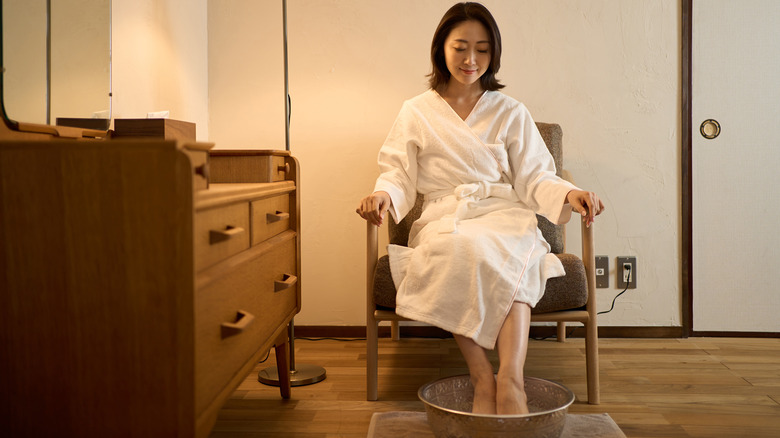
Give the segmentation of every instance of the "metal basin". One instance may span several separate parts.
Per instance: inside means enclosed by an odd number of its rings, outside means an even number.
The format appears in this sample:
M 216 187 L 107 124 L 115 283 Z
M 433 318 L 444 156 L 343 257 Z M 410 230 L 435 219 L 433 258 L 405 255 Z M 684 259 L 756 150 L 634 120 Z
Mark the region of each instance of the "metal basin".
M 468 374 L 438 379 L 419 388 L 418 396 L 425 405 L 429 425 L 437 438 L 517 437 L 554 438 L 561 436 L 568 408 L 574 402 L 574 394 L 563 385 L 539 378 L 525 377 L 525 388 L 530 413 L 515 415 L 492 415 L 471 413 L 473 398 L 473 389 Z

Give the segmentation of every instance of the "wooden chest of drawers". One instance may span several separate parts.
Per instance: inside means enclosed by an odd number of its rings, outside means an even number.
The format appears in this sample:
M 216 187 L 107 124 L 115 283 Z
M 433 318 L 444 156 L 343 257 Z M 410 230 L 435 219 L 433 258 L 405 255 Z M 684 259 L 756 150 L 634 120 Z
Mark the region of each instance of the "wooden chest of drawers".
M 285 152 L 252 152 L 254 158 L 266 156 L 276 170 L 250 182 L 216 182 L 227 163 L 216 159 L 209 163 L 208 145 L 152 140 L 116 140 L 97 142 L 70 141 L 0 142 L 0 425 L 11 436 L 207 436 L 224 401 L 269 348 L 276 346 L 279 368 L 287 370 L 287 325 L 300 308 L 298 161 Z M 289 396 L 289 385 L 281 385 L 282 396 Z M 209 182 L 210 164 L 217 172 Z

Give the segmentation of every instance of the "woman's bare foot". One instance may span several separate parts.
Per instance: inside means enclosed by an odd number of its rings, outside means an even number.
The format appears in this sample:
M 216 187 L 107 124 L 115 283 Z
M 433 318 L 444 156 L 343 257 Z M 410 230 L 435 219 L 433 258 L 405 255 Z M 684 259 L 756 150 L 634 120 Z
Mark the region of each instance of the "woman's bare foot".
M 472 413 L 479 414 L 488 414 L 492 415 L 496 414 L 496 383 L 491 374 L 490 378 L 480 379 L 475 379 L 473 376 L 471 380 L 474 388 L 474 396 L 473 400 Z
M 518 380 L 515 378 L 500 378 L 497 384 L 496 399 L 496 413 L 499 415 L 510 415 L 525 414 L 529 413 L 527 401 L 527 396 L 524 389 L 524 382 L 522 379 Z

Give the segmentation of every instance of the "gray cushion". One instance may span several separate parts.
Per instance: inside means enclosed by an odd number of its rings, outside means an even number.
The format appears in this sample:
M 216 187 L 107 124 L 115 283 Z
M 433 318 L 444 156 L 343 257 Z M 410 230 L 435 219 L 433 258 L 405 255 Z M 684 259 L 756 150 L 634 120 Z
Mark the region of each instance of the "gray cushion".
M 580 308 L 586 305 L 588 296 L 585 270 L 583 262 L 575 255 L 563 253 L 565 254 L 556 254 L 564 267 L 566 274 L 565 276 L 552 278 L 547 281 L 544 294 L 541 299 L 532 310 L 532 313 L 543 313 Z
M 374 278 L 374 300 L 377 305 L 389 308 L 395 308 L 397 291 L 392 279 L 388 255 L 385 255 L 378 260 Z
M 387 221 L 388 225 L 389 241 L 392 244 L 407 246 L 409 235 L 413 222 L 417 220 L 422 214 L 422 207 L 424 199 L 422 195 L 418 194 L 415 204 L 409 212 L 400 223 L 396 224 L 394 220 L 391 219 Z
M 560 177 L 562 174 L 562 129 L 558 124 L 536 123 L 540 133 L 554 160 L 556 170 L 556 174 Z M 564 237 L 563 226 L 553 224 L 544 217 L 537 215 L 538 225 L 546 241 L 550 244 L 552 253 L 559 254 L 564 252 Z
M 538 227 L 541 231 L 544 238 L 550 245 L 552 254 L 560 254 L 564 252 L 564 237 L 563 226 L 554 224 L 545 218 L 537 214 Z

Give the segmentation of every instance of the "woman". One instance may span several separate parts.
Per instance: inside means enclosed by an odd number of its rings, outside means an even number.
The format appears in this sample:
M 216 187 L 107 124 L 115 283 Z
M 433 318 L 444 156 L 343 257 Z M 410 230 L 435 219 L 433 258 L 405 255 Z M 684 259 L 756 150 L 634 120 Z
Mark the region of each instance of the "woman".
M 398 290 L 396 312 L 404 317 L 429 323 L 452 332 L 466 360 L 475 390 L 473 412 L 508 415 L 528 412 L 523 377 L 531 310 L 541 297 L 547 278 L 565 275 L 560 262 L 550 251 L 537 227 L 536 212 L 559 224 L 567 222 L 573 207 L 589 226 L 605 207 L 595 193 L 583 191 L 556 176 L 554 162 L 525 106 L 498 91 L 502 86 L 495 77 L 500 65 L 501 39 L 495 20 L 485 7 L 476 3 L 460 3 L 447 10 L 433 37 L 431 53 L 433 68 L 430 78 L 430 90 L 405 102 L 379 154 L 380 174 L 373 193 L 361 200 L 356 212 L 368 221 L 381 226 L 388 210 L 399 222 L 413 206 L 418 192 L 425 196 L 422 215 L 411 228 L 408 248 L 392 245 L 388 248 L 394 282 Z M 496 377 L 485 350 L 497 348 L 500 364 Z

